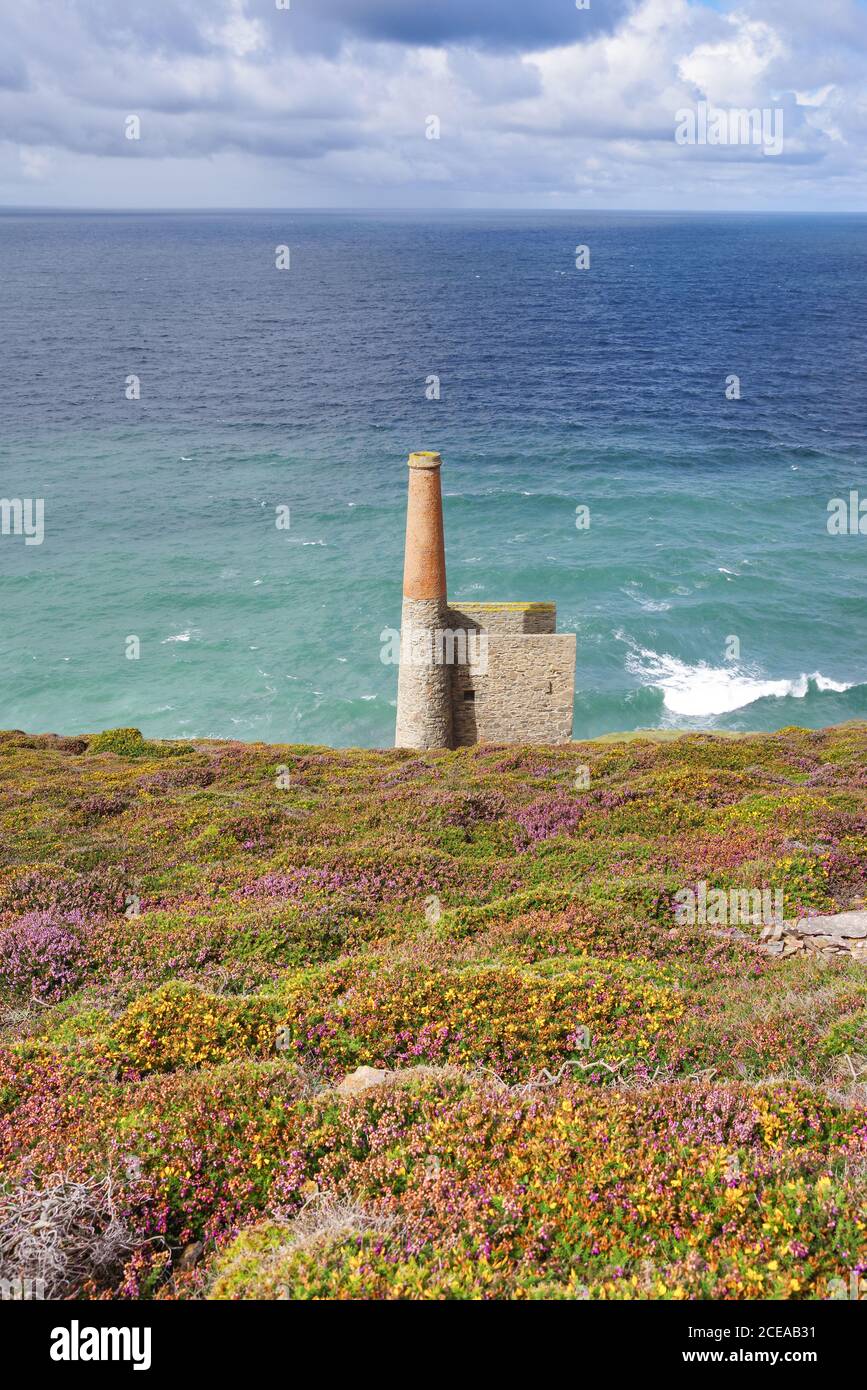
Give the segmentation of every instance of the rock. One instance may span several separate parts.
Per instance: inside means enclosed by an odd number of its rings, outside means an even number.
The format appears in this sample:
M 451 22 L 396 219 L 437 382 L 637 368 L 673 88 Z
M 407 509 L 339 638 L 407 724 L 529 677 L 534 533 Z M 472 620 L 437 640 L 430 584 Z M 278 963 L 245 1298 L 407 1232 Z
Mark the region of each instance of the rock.
M 804 934 L 852 938 L 867 938 L 867 911 L 851 911 L 838 914 L 801 919 L 794 924 L 796 930 Z
M 177 1268 L 179 1272 L 187 1272 L 194 1268 L 201 1258 L 204 1250 L 204 1244 L 200 1240 L 187 1245 L 182 1252 L 177 1262 Z
M 765 927 L 760 936 L 760 949 L 771 955 L 786 957 L 806 950 L 822 965 L 840 961 L 847 956 L 860 963 L 867 963 L 867 910 L 859 908 L 842 913 L 816 916 Z
M 50 733 L 38 736 L 38 746 L 53 749 L 57 751 L 79 754 L 83 753 L 87 750 L 88 744 L 86 739 L 72 737 Z
M 359 1066 L 354 1072 L 347 1074 L 335 1089 L 341 1095 L 353 1095 L 382 1084 L 395 1076 L 397 1072 L 390 1070 L 373 1068 L 368 1066 Z

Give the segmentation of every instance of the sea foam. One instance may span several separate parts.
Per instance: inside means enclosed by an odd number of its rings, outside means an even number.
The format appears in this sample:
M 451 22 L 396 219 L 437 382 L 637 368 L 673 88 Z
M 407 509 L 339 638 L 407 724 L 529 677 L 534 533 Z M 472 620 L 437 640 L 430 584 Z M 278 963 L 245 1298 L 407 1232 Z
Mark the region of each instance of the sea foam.
M 712 716 L 733 712 L 764 698 L 805 698 L 812 685 L 816 691 L 842 693 L 852 688 L 852 684 L 835 681 L 818 672 L 804 673 L 793 679 L 767 679 L 747 671 L 737 665 L 715 666 L 702 662 L 690 664 L 668 654 L 659 654 L 649 649 L 640 649 L 627 655 L 626 668 L 645 685 L 661 689 L 664 707 L 673 714 L 690 717 Z

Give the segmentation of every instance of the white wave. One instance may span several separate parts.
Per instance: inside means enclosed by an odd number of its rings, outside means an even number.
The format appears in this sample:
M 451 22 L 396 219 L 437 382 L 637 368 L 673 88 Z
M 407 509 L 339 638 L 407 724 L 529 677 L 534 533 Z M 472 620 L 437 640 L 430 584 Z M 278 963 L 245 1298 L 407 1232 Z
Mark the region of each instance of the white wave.
M 177 634 L 170 636 L 163 640 L 161 644 L 165 644 L 179 642 L 188 642 L 192 639 L 193 633 L 193 629 L 188 629 Z
M 852 688 L 852 684 L 833 681 L 820 673 L 803 674 L 793 679 L 769 680 L 753 674 L 735 665 L 716 667 L 703 662 L 691 665 L 669 655 L 642 649 L 629 654 L 626 659 L 626 668 L 644 684 L 662 690 L 664 707 L 674 714 L 689 717 L 701 717 L 730 713 L 763 698 L 805 698 L 812 683 L 817 691 L 842 693 Z
M 662 612 L 670 610 L 671 604 L 664 600 L 654 600 L 640 593 L 640 585 L 632 582 L 621 587 L 621 592 L 634 601 L 643 610 L 649 612 Z
M 820 673 L 811 673 L 809 679 L 815 682 L 817 689 L 821 692 L 831 692 L 842 693 L 852 688 L 855 683 L 839 683 L 825 677 Z

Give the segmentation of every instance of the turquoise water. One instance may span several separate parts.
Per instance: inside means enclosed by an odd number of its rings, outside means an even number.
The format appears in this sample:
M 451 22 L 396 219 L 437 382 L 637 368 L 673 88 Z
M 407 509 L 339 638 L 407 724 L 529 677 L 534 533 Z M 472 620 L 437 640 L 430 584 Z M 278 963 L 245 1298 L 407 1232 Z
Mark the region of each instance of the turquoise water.
M 641 727 L 765 729 L 867 717 L 867 536 L 829 536 L 827 502 L 857 489 L 866 500 L 867 219 L 594 215 L 267 214 L 0 215 L 0 494 L 45 500 L 45 542 L 0 534 L 0 726 L 68 732 L 132 723 L 151 736 L 207 736 L 377 746 L 393 741 L 396 668 L 381 664 L 382 630 L 399 623 L 407 452 L 420 447 L 442 450 L 450 595 L 454 598 L 556 599 L 560 629 L 578 632 L 575 736 Z M 274 246 L 291 246 L 291 270 L 275 270 Z M 591 245 L 591 270 L 575 270 L 576 244 Z M 742 400 L 725 400 L 728 374 L 741 376 Z M 128 374 L 141 377 L 141 400 L 124 398 Z M 590 506 L 590 529 L 575 529 L 576 506 Z M 441 376 L 441 399 L 425 398 L 429 375 Z M 290 530 L 275 527 L 276 507 L 290 507 Z M 140 641 L 140 659 L 125 656 L 131 635 Z

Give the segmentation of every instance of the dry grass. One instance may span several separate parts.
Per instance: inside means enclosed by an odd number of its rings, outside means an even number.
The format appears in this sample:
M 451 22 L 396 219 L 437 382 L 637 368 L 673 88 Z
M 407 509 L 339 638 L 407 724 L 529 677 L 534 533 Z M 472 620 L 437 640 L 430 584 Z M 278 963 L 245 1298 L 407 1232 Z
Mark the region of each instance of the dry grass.
M 79 1182 L 63 1174 L 54 1174 L 43 1186 L 21 1185 L 0 1196 L 0 1280 L 37 1287 L 45 1299 L 62 1299 L 89 1282 L 104 1284 L 115 1278 L 136 1244 L 116 1214 L 110 1177 Z

